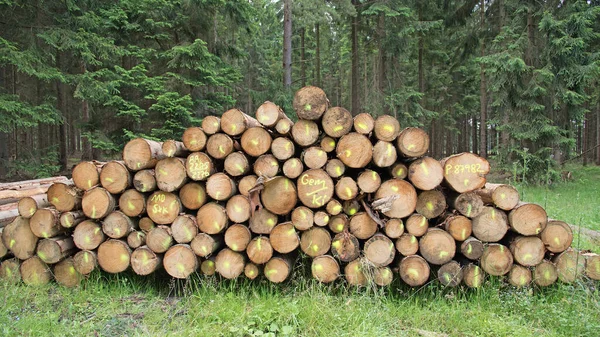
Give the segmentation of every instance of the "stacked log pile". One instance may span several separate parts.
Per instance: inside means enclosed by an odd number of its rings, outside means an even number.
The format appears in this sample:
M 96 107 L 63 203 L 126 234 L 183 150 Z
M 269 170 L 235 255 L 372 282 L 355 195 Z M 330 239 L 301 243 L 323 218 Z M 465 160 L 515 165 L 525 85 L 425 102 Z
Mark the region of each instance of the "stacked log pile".
M 264 102 L 252 117 L 237 109 L 204 118 L 201 126 L 186 129 L 181 140 L 159 142 L 141 138 L 132 140 L 123 148 L 122 161 L 81 162 L 73 169 L 72 180 L 38 181 L 36 191 L 7 208 L 11 215 L 0 215 L 6 225 L 2 230 L 0 277 L 37 285 L 54 279 L 65 286 L 75 286 L 96 268 L 116 274 L 131 268 L 138 275 L 148 275 L 162 268 L 174 278 L 186 278 L 195 272 L 232 279 L 243 275 L 251 280 L 261 276 L 276 284 L 289 278 L 300 253 L 312 258 L 311 275 L 325 284 L 343 278 L 351 285 L 388 285 L 397 277 L 410 286 L 419 287 L 434 279 L 447 286 L 479 287 L 487 275 L 504 276 L 513 286 L 551 285 L 558 279 L 567 283 L 584 274 L 593 279 L 600 279 L 600 255 L 583 254 L 570 248 L 573 236 L 570 227 L 562 221 L 549 220 L 543 207 L 520 201 L 518 191 L 513 186 L 486 183 L 490 163 L 475 154 L 461 153 L 439 160 L 428 157 L 429 137 L 421 128 L 402 128 L 395 117 L 384 115 L 375 118 L 365 113 L 353 117 L 344 107 L 330 107 L 325 93 L 317 87 L 304 87 L 295 94 L 293 106 L 299 120 L 293 123 L 275 103 Z

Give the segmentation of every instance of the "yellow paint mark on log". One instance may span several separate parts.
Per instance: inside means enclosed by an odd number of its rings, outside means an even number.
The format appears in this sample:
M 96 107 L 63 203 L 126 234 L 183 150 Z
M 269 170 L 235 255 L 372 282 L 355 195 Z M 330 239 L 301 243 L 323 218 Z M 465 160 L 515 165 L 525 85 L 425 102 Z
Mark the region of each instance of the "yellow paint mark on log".
M 449 254 L 449 252 L 445 251 L 440 251 L 439 253 L 439 257 L 442 258 L 444 258 L 448 256 Z
M 412 268 L 408 268 L 407 270 L 407 274 L 413 278 L 417 278 L 419 277 L 419 273 L 416 269 Z
M 46 261 L 47 257 L 45 253 L 41 251 L 38 251 L 37 254 L 40 259 L 45 262 L 48 262 Z
M 519 285 L 523 286 L 524 285 L 526 284 L 526 279 L 524 275 L 521 275 L 519 279 Z
M 383 127 L 384 130 L 388 132 L 392 132 L 394 131 L 394 127 L 391 125 L 387 124 L 386 123 Z
M 560 238 L 559 237 L 555 237 L 554 240 L 554 242 L 558 245 L 560 245 Z
M 84 242 L 88 244 L 92 243 L 91 242 L 91 238 L 89 236 L 85 236 L 84 238 Z
M 231 265 L 229 261 L 225 261 L 223 264 L 224 268 L 229 269 Z
M 347 197 L 350 198 L 352 197 L 352 192 L 350 188 L 348 187 L 346 187 L 345 190 Z
M 319 249 L 318 245 L 314 245 L 314 243 L 311 247 L 311 249 L 315 252 L 317 252 Z
M 245 169 L 244 168 L 241 164 L 237 163 L 239 164 L 235 164 L 235 167 L 241 172 L 239 173 L 244 173 Z
M 417 240 L 415 236 L 411 236 L 410 242 L 413 244 L 417 242 Z
M 235 251 L 238 251 L 238 245 L 234 243 L 230 245 L 230 248 Z
M 427 226 L 428 224 L 427 219 L 424 217 L 423 217 L 419 225 L 421 227 Z
M 59 198 L 55 197 L 53 197 L 52 200 L 53 203 L 58 203 L 59 202 Z
M 306 124 L 305 127 L 305 132 L 308 137 L 310 134 L 310 129 L 309 124 Z
M 290 228 L 292 229 L 288 230 L 287 235 L 289 236 L 293 236 L 297 233 L 296 232 L 294 228 Z
M 360 123 L 357 123 L 357 127 L 363 130 L 367 130 L 368 129 L 366 124 L 362 123 L 358 122 Z
M 335 212 L 337 212 L 341 211 L 342 207 L 341 205 L 337 204 L 333 207 L 333 211 Z
M 506 198 L 506 194 L 505 193 L 501 193 L 501 199 L 505 199 Z
M 272 227 L 273 226 L 275 225 L 275 220 L 273 218 L 269 218 L 268 220 L 267 218 L 267 224 Z
M 12 249 L 16 243 L 15 239 L 11 239 L 9 243 L 9 248 Z
M 87 253 L 84 253 L 83 259 L 85 263 L 89 263 L 90 258 L 89 256 L 90 254 L 86 252 Z
M 340 166 L 336 166 L 335 171 L 337 176 L 341 176 L 342 174 L 342 170 Z
M 378 178 L 378 174 L 374 171 L 372 171 L 371 174 L 373 180 L 376 181 Z
M 473 248 L 471 244 L 468 244 L 467 249 L 467 254 L 471 254 L 473 250 Z
M 179 273 L 184 273 L 185 271 L 185 267 L 182 263 L 178 263 L 177 265 L 177 269 Z
M 127 254 L 121 254 L 120 256 L 120 260 L 123 262 L 127 262 L 129 259 L 129 255 Z
M 127 202 L 128 209 L 131 210 L 135 210 L 135 206 L 129 199 Z
M 159 173 L 164 176 L 168 176 L 168 172 L 165 170 L 161 168 L 160 170 L 159 168 Z
M 94 234 L 94 235 L 98 235 L 100 233 L 101 229 L 102 228 L 97 227 L 96 229 L 95 227 Z
M 346 157 L 350 157 L 352 154 L 351 150 L 345 150 L 345 152 L 344 152 Z
M 353 208 L 352 207 L 349 211 L 349 215 L 353 215 L 357 213 L 357 209 Z
M 433 203 L 431 202 L 427 202 L 426 205 L 427 210 L 432 211 L 433 211 L 434 207 Z
M 464 240 L 467 238 L 467 229 L 465 228 L 463 228 L 461 232 L 461 239 Z
M 105 180 L 106 181 L 110 183 L 114 183 L 114 179 L 110 177 L 106 177 Z
M 337 132 L 343 130 L 343 126 L 339 125 L 333 128 L 333 132 Z
M 137 162 L 136 165 L 139 170 L 141 167 L 141 162 Z
M 256 246 L 257 250 L 261 250 L 262 248 L 262 240 L 260 239 L 259 238 L 256 242 Z
M 253 270 L 249 270 L 248 273 L 249 276 L 253 276 L 255 273 L 255 271 Z
M 218 230 L 220 230 L 221 227 L 220 226 L 218 222 L 216 221 L 213 222 L 213 227 Z
M 92 182 L 90 178 L 87 182 L 88 188 L 91 188 L 92 186 Z
M 275 161 L 271 161 L 270 165 L 271 163 L 271 166 L 276 167 L 274 166 L 278 166 L 278 163 Z
M 335 145 L 335 141 L 330 141 L 329 144 L 330 147 L 334 147 Z
M 120 236 L 121 234 L 121 229 L 117 227 L 115 229 L 114 227 L 114 232 L 118 235 Z
M 76 272 L 75 268 L 72 266 L 70 266 L 69 269 L 69 273 L 72 275 L 74 275 Z
M 399 190 L 400 189 L 396 186 L 391 186 L 391 188 L 394 192 L 398 192 Z
M 219 145 L 218 149 L 221 154 L 225 154 L 225 151 L 223 145 Z
M 169 203 L 169 207 L 172 211 L 174 209 L 178 202 L 177 200 L 172 200 L 170 204 Z
M 313 264 L 313 270 L 314 270 L 318 272 L 323 271 L 324 268 L 323 267 L 321 264 Z
M 469 179 L 464 179 L 464 185 L 467 186 L 468 186 L 469 182 L 470 182 Z
M 468 217 L 470 217 L 472 212 L 472 204 L 469 203 L 467 206 L 467 210 L 466 215 Z
M 429 169 L 427 165 L 426 166 L 425 162 L 422 162 L 420 165 L 423 171 L 423 172 L 426 176 L 429 175 Z
M 414 144 L 409 144 L 407 147 L 408 150 L 414 150 L 416 147 L 416 145 Z
M 96 218 L 96 214 L 97 210 L 96 209 L 96 205 L 92 205 L 91 219 L 92 218 Z
M 525 254 L 523 256 L 523 261 L 530 261 L 533 257 L 533 255 L 529 253 Z
M 242 208 L 238 205 L 234 205 L 234 208 L 235 212 L 241 212 L 242 210 Z
M 398 176 L 402 176 L 404 172 L 403 168 L 399 168 L 396 172 L 397 177 Z
M 312 108 L 312 106 L 308 103 L 306 103 L 304 107 L 305 112 L 306 111 L 310 111 Z
M 343 231 L 344 227 L 344 224 L 339 224 L 336 226 L 336 230 L 340 232 Z
M 265 271 L 265 275 L 268 276 L 270 276 L 278 273 L 279 272 L 275 269 L 269 269 Z
M 231 126 L 232 132 L 236 132 L 237 128 L 237 124 L 231 124 Z
M 338 240 L 336 240 L 332 242 L 332 247 L 336 249 L 339 249 L 341 246 L 341 242 Z

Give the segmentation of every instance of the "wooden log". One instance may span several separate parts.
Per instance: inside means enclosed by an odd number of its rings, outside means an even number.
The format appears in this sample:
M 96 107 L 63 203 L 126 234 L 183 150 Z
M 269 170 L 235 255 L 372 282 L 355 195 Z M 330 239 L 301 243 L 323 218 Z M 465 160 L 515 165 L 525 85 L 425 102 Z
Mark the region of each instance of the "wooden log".
M 393 273 L 390 267 L 377 267 L 373 269 L 373 282 L 377 285 L 383 287 L 388 286 L 392 283 L 394 278 Z
M 164 253 L 173 245 L 174 241 L 171 232 L 170 228 L 166 226 L 158 226 L 150 230 L 146 235 L 146 244 L 153 252 L 158 253 Z
M 385 235 L 392 239 L 396 239 L 400 237 L 404 233 L 405 229 L 403 220 L 402 219 L 392 218 L 387 221 L 384 228 Z
M 379 174 L 375 171 L 367 169 L 360 173 L 357 179 L 357 184 L 361 192 L 366 193 L 375 193 L 381 185 L 381 178 Z
M 196 152 L 204 150 L 207 142 L 207 136 L 203 129 L 199 127 L 188 127 L 184 132 L 182 137 L 182 141 L 185 148 L 189 151 Z
M 416 237 L 420 237 L 426 234 L 429 227 L 429 223 L 427 218 L 424 215 L 415 213 L 410 216 L 406 221 L 406 226 L 405 228 L 407 233 L 415 236 Z
M 464 284 L 471 288 L 477 288 L 481 287 L 485 279 L 485 272 L 476 264 L 471 263 L 463 267 L 463 280 Z
M 73 234 L 74 243 L 79 249 L 86 250 L 93 250 L 97 248 L 106 238 L 103 232 L 100 224 L 92 220 L 85 220 L 75 227 Z
M 215 172 L 215 168 L 212 159 L 206 154 L 202 152 L 194 152 L 189 155 L 186 160 L 186 164 L 185 164 L 188 177 L 195 181 L 204 181 Z
M 56 209 L 50 208 L 46 208 L 37 211 L 34 215 L 29 221 L 30 228 L 34 235 L 38 236 L 40 238 L 50 238 L 62 233 L 65 229 L 60 226 L 59 220 L 60 214 Z
M 258 177 L 254 175 L 248 175 L 241 178 L 238 182 L 238 187 L 240 194 L 244 196 L 249 197 L 249 191 L 256 186 L 256 184 Z
M 20 271 L 21 277 L 23 281 L 26 285 L 37 286 L 44 285 L 48 283 L 52 280 L 52 274 L 47 264 L 42 261 L 39 257 L 34 256 L 22 262 L 20 266 Z
M 222 236 L 212 236 L 205 233 L 200 233 L 191 241 L 190 245 L 195 254 L 201 257 L 209 257 L 213 253 L 220 249 L 223 245 L 223 240 Z
M 451 214 L 445 218 L 442 224 L 444 229 L 457 241 L 465 241 L 472 233 L 472 221 L 468 218 L 464 216 L 460 215 Z
M 47 197 L 50 202 L 58 211 L 63 212 L 75 210 L 81 208 L 82 198 L 82 191 L 73 186 L 63 183 L 55 183 L 49 187 L 47 191 Z
M 442 265 L 451 261 L 455 255 L 456 251 L 456 245 L 454 239 L 449 233 L 442 229 L 436 228 L 430 228 L 427 232 L 419 241 L 419 252 L 425 260 L 431 264 L 438 265 Z
M 501 210 L 491 207 L 486 206 L 478 216 L 472 219 L 472 231 L 474 236 L 478 239 L 484 242 L 498 242 L 505 236 L 508 230 L 508 222 L 506 214 Z
M 202 273 L 203 274 L 207 276 L 212 276 L 216 274 L 216 270 L 215 257 L 210 257 L 212 258 L 202 261 L 200 268 Z
M 461 284 L 463 277 L 463 271 L 459 263 L 455 261 L 449 261 L 440 267 L 437 274 L 439 282 L 446 287 L 455 287 Z
M 52 184 L 58 182 L 66 183 L 69 179 L 64 176 L 55 176 L 57 177 L 52 177 L 37 179 L 21 181 L 0 183 L 0 191 L 17 190 L 22 190 L 33 189 L 42 186 L 47 186 Z M 43 191 L 39 193 L 44 193 Z
M 273 250 L 279 253 L 283 254 L 287 254 L 292 252 L 296 250 L 300 244 L 300 239 L 295 229 L 293 224 L 290 222 L 286 222 L 278 225 L 274 227 L 270 234 L 269 239 Z
M 7 210 L 0 211 L 0 228 L 4 227 L 5 226 L 15 220 L 19 215 L 18 204 L 12 203 L 10 204 L 6 204 L 13 208 L 11 208 L 5 209 Z
M 130 248 L 135 249 L 136 249 L 146 244 L 146 233 L 142 231 L 135 231 L 130 233 L 127 237 L 127 242 Z
M 333 195 L 334 189 L 333 181 L 326 172 L 320 169 L 312 169 L 304 172 L 298 179 L 298 197 L 304 205 L 310 208 L 319 208 L 325 205 L 330 200 Z
M 600 280 L 600 255 L 593 253 L 585 253 L 581 255 L 585 260 L 585 268 L 584 272 L 586 276 L 593 280 Z
M 49 208 L 44 208 L 40 209 L 41 213 L 34 218 L 35 212 L 36 214 L 38 210 L 36 201 L 28 197 L 20 200 L 19 203 L 19 212 L 22 217 L 36 219 L 33 221 L 33 225 L 37 231 L 38 234 L 42 234 L 45 229 L 44 227 L 54 227 L 52 222 L 53 221 L 58 222 L 58 213 L 56 210 Z M 44 205 L 49 206 L 49 203 L 41 201 L 40 205 Z M 30 226 L 32 222 L 30 219 Z M 24 213 L 27 216 L 23 216 Z M 37 235 L 36 232 L 33 233 Z M 31 212 L 33 209 L 33 213 Z
M 0 279 L 5 283 L 10 283 L 14 284 L 21 281 L 20 266 L 21 262 L 17 257 L 5 260 L 0 263 Z
M 120 211 L 114 211 L 105 218 L 102 223 L 102 229 L 105 234 L 109 237 L 114 239 L 118 239 L 125 238 L 132 232 L 136 229 L 137 225 L 137 221 L 129 217 Z
M 100 174 L 100 180 L 102 187 L 112 194 L 119 194 L 123 192 L 132 185 L 132 179 L 131 175 L 129 171 L 123 162 L 119 161 L 112 161 L 105 164 L 102 168 Z
M 219 117 L 208 115 L 210 116 L 205 116 L 202 121 L 202 125 L 201 126 L 204 132 L 208 135 L 212 135 L 216 133 L 221 131 L 220 119 Z
M 294 96 L 293 103 L 293 107 L 299 119 L 316 120 L 320 119 L 329 106 L 329 101 L 324 91 L 318 87 L 312 86 L 305 86 L 297 91 Z
M 170 192 L 158 191 L 152 194 L 148 199 L 146 208 L 148 215 L 152 221 L 158 224 L 164 225 L 172 223 L 182 210 L 182 206 L 178 196 Z
M 355 198 L 358 194 L 359 190 L 358 191 L 358 186 L 352 178 L 348 177 L 343 177 L 339 179 L 335 186 L 335 190 L 337 198 L 341 200 L 351 200 Z
M 293 142 L 289 138 L 285 137 L 279 137 L 274 139 L 271 145 L 271 151 L 274 157 L 279 160 L 284 161 L 290 158 L 294 155 L 295 151 L 295 146 Z
M 65 287 L 71 288 L 79 286 L 82 280 L 82 276 L 74 267 L 74 262 L 72 257 L 68 257 L 55 265 L 53 269 L 53 274 L 55 279 L 57 283 Z
M 327 213 L 333 216 L 339 215 L 343 210 L 343 208 L 342 203 L 335 199 L 331 199 L 326 205 L 326 209 Z
M 136 217 L 141 215 L 146 212 L 146 205 L 147 201 L 145 195 L 134 189 L 127 189 L 119 198 L 119 209 L 126 215 L 132 217 Z
M 392 263 L 395 257 L 396 250 L 393 242 L 386 236 L 382 234 L 374 234 L 369 240 L 365 242 L 364 247 L 364 257 L 377 267 L 382 267 L 387 266 Z
M 483 253 L 480 259 L 481 268 L 488 274 L 495 276 L 499 276 L 507 274 L 511 269 L 514 261 L 513 256 L 510 251 L 506 246 L 499 244 L 488 244 L 484 249 Z
M 527 268 L 516 264 L 512 266 L 512 267 L 508 275 L 508 280 L 511 285 L 515 287 L 523 287 L 531 284 L 532 280 L 532 274 L 531 270 Z
M 2 233 L 2 240 L 5 247 L 9 249 L 12 254 L 17 258 L 21 260 L 25 260 L 33 256 L 38 242 L 38 238 L 32 231 L 30 227 L 30 220 L 22 217 L 16 217 L 13 221 L 3 228 Z
M 187 157 L 190 151 L 187 149 L 183 142 L 172 140 L 166 140 L 162 145 L 162 150 L 166 157 L 170 158 L 173 157 Z M 200 150 L 196 150 L 194 151 L 198 151 Z
M 383 168 L 392 166 L 397 160 L 397 155 L 396 150 L 392 143 L 384 141 L 378 141 L 373 148 L 373 157 L 372 159 L 375 166 Z
M 273 155 L 269 154 L 265 154 L 258 157 L 255 161 L 253 167 L 253 173 L 258 176 L 262 176 L 268 178 L 274 177 L 278 174 L 280 169 L 278 160 Z
M 207 141 L 206 149 L 206 153 L 212 158 L 220 160 L 226 158 L 229 154 L 233 152 L 234 148 L 234 142 L 232 138 L 226 134 L 222 133 L 217 133 L 210 136 Z
M 294 124 L 291 120 L 287 119 L 280 119 L 277 123 L 275 127 L 275 130 L 281 135 L 288 135 L 290 132 Z
M 328 161 L 327 162 L 325 168 L 326 171 L 331 178 L 338 178 L 342 176 L 345 172 L 346 168 L 342 161 L 338 159 L 332 159 Z
M 188 177 L 186 167 L 186 161 L 181 158 L 176 157 L 172 158 L 166 158 L 158 161 L 155 168 L 157 187 L 161 190 L 167 192 L 173 192 L 180 189 L 187 181 Z
M 220 201 L 228 200 L 231 197 L 236 194 L 237 190 L 235 182 L 228 176 L 224 173 L 219 172 L 214 174 L 209 177 L 206 183 L 206 192 L 212 199 Z
M 274 103 L 269 101 L 265 101 L 264 103 L 260 105 L 256 111 L 255 116 L 256 118 L 263 126 L 271 128 L 276 126 L 277 122 L 281 119 L 288 119 L 288 118 L 280 107 Z
M 51 186 L 52 187 L 51 183 L 46 185 L 37 185 L 29 188 L 21 189 L 10 189 L 0 190 L 0 205 L 18 202 L 19 199 L 25 197 L 47 193 Z M 67 180 L 63 182 L 66 184 L 72 184 L 72 182 Z
M 500 184 L 496 184 L 486 183 L 483 188 L 475 191 L 481 198 L 484 203 L 492 205 L 502 210 L 509 211 L 516 207 L 520 201 L 519 193 L 516 188 L 510 185 Z
M 215 263 L 216 271 L 223 277 L 227 279 L 234 279 L 241 275 L 244 269 L 245 265 L 245 260 L 243 255 L 237 252 L 235 252 L 227 248 L 225 248 L 218 253 L 215 259 Z
M 109 239 L 101 244 L 98 248 L 97 257 L 99 266 L 105 271 L 109 273 L 119 273 L 125 271 L 130 266 L 131 250 L 127 244 L 123 241 L 114 239 Z
M 395 245 L 396 249 L 400 254 L 404 256 L 408 256 L 413 255 L 417 253 L 419 248 L 419 245 L 417 237 L 408 233 L 403 234 L 396 240 Z
M 73 212 L 65 212 L 61 213 L 59 220 L 60 225 L 64 228 L 73 228 L 83 221 L 87 219 L 83 211 L 75 211 Z
M 360 244 L 357 238 L 353 235 L 347 232 L 337 233 L 333 239 L 331 245 L 331 252 L 333 256 L 343 262 L 349 262 L 355 260 L 359 257 L 360 253 Z
M 349 111 L 341 107 L 331 107 L 325 111 L 322 117 L 321 123 L 324 133 L 333 138 L 339 138 L 349 133 L 352 129 L 354 122 L 352 115 Z
M 520 234 L 525 236 L 538 235 L 545 229 L 548 219 L 546 211 L 539 205 L 531 203 L 522 203 L 518 205 L 509 213 L 508 218 L 509 224 L 512 230 Z
M 398 179 L 406 179 L 408 175 L 408 169 L 406 165 L 402 163 L 396 163 L 396 164 L 392 166 L 390 172 L 393 178 Z
M 244 268 L 244 274 L 248 279 L 253 280 L 257 278 L 260 274 L 260 270 L 258 266 L 252 263 L 246 263 L 245 267 Z
M 262 208 L 256 211 L 249 221 L 249 227 L 252 232 L 256 234 L 270 234 L 272 230 L 278 222 L 278 217 L 274 214 L 265 208 Z
M 165 158 L 165 157 L 162 151 L 162 144 L 158 142 L 141 138 L 137 138 L 128 142 L 123 149 L 122 157 L 125 164 L 131 171 L 137 171 L 145 169 L 154 168 L 158 160 Z
M 460 154 L 456 154 L 442 160 L 442 165 L 444 168 L 444 179 L 452 189 L 459 193 L 470 192 L 482 188 L 486 182 L 485 176 L 489 173 L 490 167 L 489 163 L 487 160 L 472 153 L 462 153 Z
M 417 201 L 415 209 L 417 213 L 421 214 L 427 218 L 430 219 L 436 218 L 443 214 L 447 208 L 445 195 L 441 191 L 437 190 L 431 190 L 429 191 L 423 191 L 418 194 Z
M 194 272 L 199 268 L 200 264 L 197 257 L 192 250 L 189 245 L 183 244 L 178 244 L 173 246 L 164 254 L 163 265 L 168 274 L 174 278 L 185 279 L 189 277 Z
M 19 200 L 17 207 L 20 216 L 27 218 L 31 218 L 35 213 L 39 209 L 49 207 L 50 205 L 46 194 L 41 194 L 32 196 L 29 197 L 25 197 Z
M 143 276 L 148 275 L 158 270 L 162 265 L 162 255 L 156 253 L 146 246 L 142 246 L 137 248 L 132 252 L 130 261 L 132 269 L 137 275 L 141 275 Z
M 364 168 L 370 163 L 373 157 L 373 147 L 369 139 L 364 135 L 357 133 L 350 133 L 343 136 L 338 142 L 336 149 L 337 158 L 341 160 L 345 165 L 351 168 Z
M 264 264 L 270 260 L 273 254 L 273 249 L 268 238 L 263 236 L 259 236 L 251 240 L 246 249 L 246 253 L 250 261 L 258 265 Z
M 352 216 L 356 214 L 361 208 L 361 206 L 357 200 L 351 200 L 349 201 L 345 201 L 342 206 L 343 206 L 343 210 L 346 215 Z
M 261 127 L 253 127 L 246 130 L 242 135 L 240 140 L 240 144 L 242 148 L 246 154 L 252 157 L 258 157 L 268 152 L 271 148 L 272 138 L 268 131 Z
M 247 157 L 243 152 L 239 151 L 240 152 L 233 152 L 226 157 L 224 163 L 224 169 L 227 174 L 233 177 L 238 177 L 247 174 L 250 170 L 250 164 Z
M 526 267 L 530 266 L 534 266 L 540 263 L 543 259 L 546 251 L 545 246 L 541 239 L 537 237 L 530 237 L 518 236 L 510 242 L 509 247 L 513 256 L 515 261 L 521 265 Z
M 484 207 L 484 202 L 478 194 L 474 192 L 467 192 L 465 193 L 451 195 L 448 199 L 448 203 L 453 209 L 457 211 L 461 214 L 467 217 L 472 218 L 477 217 L 483 211 Z
M 384 215 L 393 218 L 403 218 L 408 216 L 415 211 L 417 200 L 417 194 L 413 185 L 403 180 L 395 179 L 391 179 L 382 183 L 380 187 L 375 194 L 375 199 L 395 198 L 391 205 L 390 209 L 386 211 L 382 211 Z
M 275 256 L 270 259 L 265 265 L 264 270 L 264 275 L 270 282 L 275 283 L 281 283 L 287 279 L 291 274 L 293 267 L 293 259 L 289 256 Z
M 239 252 L 245 251 L 248 245 L 252 239 L 252 234 L 247 226 L 240 224 L 235 224 L 227 228 L 224 236 L 224 240 L 227 247 L 234 251 Z
M 402 130 L 398 136 L 396 142 L 398 151 L 402 157 L 407 158 L 416 158 L 421 157 L 426 154 L 429 149 L 430 140 L 428 134 L 422 129 L 413 127 L 409 127 Z
M 314 223 L 316 226 L 323 227 L 327 226 L 329 224 L 330 218 L 328 213 L 323 211 L 317 211 L 314 215 Z
M 400 132 L 400 125 L 397 119 L 389 115 L 380 115 L 375 121 L 374 129 L 375 137 L 379 140 L 390 142 L 394 141 L 398 136 Z
M 567 283 L 571 283 L 575 281 L 579 278 L 583 276 L 585 271 L 585 258 L 581 256 L 579 252 L 571 248 L 570 248 L 556 256 L 553 260 L 557 270 L 558 278 L 561 282 Z
M 402 280 L 407 284 L 412 287 L 422 286 L 428 281 L 430 273 L 430 269 L 429 265 L 425 259 L 420 256 L 416 255 L 410 255 L 412 256 L 407 256 L 402 259 L 399 264 L 399 273 Z
M 198 228 L 196 218 L 195 216 L 188 214 L 182 214 L 177 217 L 171 225 L 171 234 L 176 242 L 180 244 L 188 244 L 197 236 L 198 232 Z
M 87 275 L 91 273 L 97 266 L 97 255 L 94 251 L 86 250 L 81 250 L 75 254 L 73 258 L 74 266 L 75 270 L 79 273 L 83 275 Z
M 328 158 L 327 159 L 327 154 L 321 147 L 317 146 L 314 146 L 307 148 L 302 152 L 301 157 L 305 165 L 310 169 L 319 169 L 325 166 L 327 162 Z
M 40 240 L 37 247 L 36 252 L 37 256 L 44 262 L 48 264 L 54 264 L 74 254 L 75 252 L 75 246 L 72 237 L 68 236 L 59 236 Z
M 328 226 L 331 231 L 336 234 L 341 233 L 348 230 L 349 222 L 349 220 L 346 214 L 339 214 L 331 217 L 330 222 L 329 220 Z
M 421 190 L 432 190 L 440 185 L 444 178 L 444 172 L 440 162 L 430 157 L 424 157 L 414 161 L 409 165 L 408 172 L 408 178 L 415 187 Z
M 286 160 L 283 166 L 283 170 L 282 170 L 285 176 L 291 179 L 293 179 L 297 178 L 301 175 L 304 170 L 304 167 L 302 161 L 298 158 L 291 158 L 287 160 Z
M 201 232 L 208 234 L 218 234 L 225 230 L 229 223 L 225 208 L 217 203 L 211 202 L 204 205 L 198 210 L 197 215 L 197 221 L 198 227 Z
M 354 117 L 353 126 L 355 131 L 359 133 L 367 135 L 371 133 L 373 130 L 375 125 L 375 121 L 374 119 L 370 114 L 366 113 L 360 113 Z
M 9 255 L 9 251 L 8 247 L 4 244 L 4 241 L 0 239 L 0 260 L 1 260 Z M 0 238 L 1 238 L 3 230 L 3 228 L 0 228 Z
M 223 113 L 221 117 L 221 130 L 227 134 L 231 136 L 236 136 L 240 135 L 245 132 L 249 128 L 262 126 L 261 125 L 258 120 L 246 114 L 240 110 L 233 108 L 235 109 L 230 109 Z
M 549 286 L 555 283 L 558 278 L 558 274 L 556 266 L 551 261 L 545 260 L 533 269 L 533 280 L 537 285 L 542 287 Z
M 204 184 L 193 182 L 191 182 L 186 184 L 180 189 L 179 193 L 179 197 L 183 206 L 190 210 L 198 210 L 207 200 L 206 190 L 205 189 Z
M 140 229 L 146 233 L 148 232 L 155 227 L 156 227 L 156 224 L 148 217 L 142 217 L 139 221 L 138 225 Z
M 320 130 L 317 123 L 309 120 L 303 120 L 301 119 L 292 126 L 291 131 L 291 136 L 295 143 L 302 147 L 306 147 L 310 146 L 314 144 L 319 140 Z
M 101 187 L 95 187 L 85 192 L 83 196 L 82 203 L 82 210 L 86 217 L 93 219 L 100 219 L 105 217 L 109 214 L 114 211 L 117 204 L 116 198 L 105 189 Z
M 560 253 L 564 251 L 570 247 L 572 243 L 573 239 L 573 234 L 572 230 L 568 224 L 562 221 L 550 220 L 547 224 L 544 230 L 540 233 L 540 237 L 545 246 L 547 250 L 553 253 Z
M 133 178 L 133 185 L 135 189 L 142 193 L 155 191 L 157 188 L 157 184 L 155 174 L 155 170 L 151 169 L 147 169 L 145 170 L 141 170 L 136 172 Z
M 314 227 L 304 232 L 301 235 L 300 244 L 301 250 L 306 254 L 311 257 L 315 257 L 323 255 L 327 253 L 330 249 L 332 240 L 329 232 L 325 229 L 318 227 Z
M 311 265 L 311 269 L 312 277 L 322 283 L 330 283 L 336 280 L 340 277 L 340 267 L 338 263 L 332 256 L 328 255 L 322 255 L 314 258 Z
M 368 280 L 364 272 L 363 267 L 363 263 L 361 259 L 355 259 L 346 265 L 344 269 L 344 275 L 346 280 L 349 285 L 361 287 L 359 286 L 365 286 L 368 284 Z
M 314 223 L 314 216 L 313 211 L 309 208 L 304 206 L 300 206 L 293 209 L 291 216 L 292 223 L 297 230 L 302 231 L 310 229 Z
M 359 239 L 365 240 L 368 239 L 376 233 L 378 227 L 376 222 L 365 212 L 358 212 L 350 218 L 349 229 L 350 233 L 357 237 Z
M 226 212 L 228 217 L 232 222 L 237 223 L 243 223 L 249 220 L 251 213 L 251 206 L 248 197 L 239 194 L 235 195 L 228 200 L 226 206 Z
M 483 253 L 484 247 L 483 243 L 474 237 L 470 237 L 461 243 L 461 252 L 467 259 L 474 260 L 479 260 Z

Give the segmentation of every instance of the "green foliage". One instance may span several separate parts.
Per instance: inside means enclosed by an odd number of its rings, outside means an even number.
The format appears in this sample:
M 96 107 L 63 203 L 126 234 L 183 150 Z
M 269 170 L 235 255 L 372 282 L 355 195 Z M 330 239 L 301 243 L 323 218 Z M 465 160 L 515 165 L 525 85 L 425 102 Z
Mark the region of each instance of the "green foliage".
M 36 106 L 31 105 L 26 102 L 24 102 L 16 95 L 0 94 L 0 132 L 10 132 L 19 128 L 23 128 L 36 126 L 40 123 L 51 124 L 57 124 L 61 121 L 61 117 L 57 110 L 51 104 L 46 103 Z
M 26 153 L 25 155 L 7 163 L 8 172 L 7 176 L 15 178 L 26 179 L 34 178 L 35 179 L 56 176 L 60 169 L 60 165 L 58 165 L 58 151 L 56 147 L 40 149 L 35 151 Z
M 160 139 L 180 139 L 185 129 L 193 124 L 199 124 L 199 120 L 194 118 L 191 112 L 193 103 L 190 95 L 181 96 L 176 92 L 167 92 L 156 97 L 156 103 L 149 108 L 149 111 L 158 114 L 159 118 L 153 118 L 153 120 L 159 121 L 156 126 L 152 128 L 150 136 Z

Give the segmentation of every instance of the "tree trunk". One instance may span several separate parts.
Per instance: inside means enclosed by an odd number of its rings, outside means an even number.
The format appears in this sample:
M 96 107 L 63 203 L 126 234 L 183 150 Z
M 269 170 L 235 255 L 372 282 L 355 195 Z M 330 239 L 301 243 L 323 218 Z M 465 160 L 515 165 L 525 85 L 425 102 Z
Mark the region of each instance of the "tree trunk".
M 284 78 L 284 86 L 286 90 L 291 90 L 292 78 L 292 7 L 292 0 L 284 0 L 284 29 L 283 56 Z
M 315 59 L 316 65 L 315 63 L 316 71 L 316 86 L 320 87 L 322 86 L 321 79 L 321 70 L 320 43 L 320 25 L 318 22 L 315 26 L 316 44 L 316 56 L 315 54 L 316 61 Z
M 302 87 L 306 86 L 306 69 L 305 48 L 305 36 L 306 30 L 303 26 L 300 30 L 300 34 L 301 46 L 300 54 L 301 60 L 300 59 L 301 71 L 301 75 L 300 73 L 301 79 Z
M 59 127 L 59 160 L 61 171 L 67 171 L 68 153 L 68 131 L 66 95 L 66 90 L 63 83 L 58 79 L 56 82 L 56 94 L 57 99 L 56 106 L 57 110 L 62 114 L 63 120 Z M 56 56 L 56 66 L 60 71 L 62 68 L 62 57 L 61 52 L 57 49 Z
M 482 62 L 480 66 L 480 126 L 479 155 L 485 158 L 487 157 L 487 86 L 485 72 L 485 67 Z M 482 35 L 485 28 L 485 0 L 481 0 L 480 5 L 481 14 L 480 25 Z M 483 57 L 485 56 L 485 38 L 481 37 L 481 43 L 480 56 Z
M 360 77 L 359 68 L 359 51 L 358 36 L 359 14 L 357 9 L 357 14 L 351 18 L 351 87 L 351 111 L 353 116 L 357 115 L 360 111 L 359 75 Z M 359 4 L 359 0 L 352 0 L 352 4 L 357 8 Z

